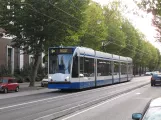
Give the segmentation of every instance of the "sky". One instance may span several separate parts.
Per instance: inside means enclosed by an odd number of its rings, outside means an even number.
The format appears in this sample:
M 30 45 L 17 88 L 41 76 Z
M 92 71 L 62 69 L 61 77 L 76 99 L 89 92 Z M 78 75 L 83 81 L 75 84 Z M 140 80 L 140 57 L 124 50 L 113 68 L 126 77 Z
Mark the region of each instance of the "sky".
M 130 20 L 136 28 L 137 28 L 145 35 L 147 40 L 160 50 L 161 53 L 161 43 L 156 41 L 157 40 L 153 37 L 156 36 L 157 32 L 156 32 L 154 27 L 152 25 L 152 20 L 153 16 L 151 14 L 147 14 L 147 13 L 141 10 L 139 10 L 139 9 L 135 3 L 134 4 L 133 0 L 121 0 L 122 2 L 128 6 L 127 11 L 126 9 L 124 13 L 121 13 Z M 112 0 L 92 0 L 99 3 L 102 5 L 105 5 L 109 3 L 109 1 L 114 1 Z M 135 15 L 131 12 L 128 11 L 132 11 L 130 10 L 134 10 L 139 13 L 139 17 L 138 15 Z

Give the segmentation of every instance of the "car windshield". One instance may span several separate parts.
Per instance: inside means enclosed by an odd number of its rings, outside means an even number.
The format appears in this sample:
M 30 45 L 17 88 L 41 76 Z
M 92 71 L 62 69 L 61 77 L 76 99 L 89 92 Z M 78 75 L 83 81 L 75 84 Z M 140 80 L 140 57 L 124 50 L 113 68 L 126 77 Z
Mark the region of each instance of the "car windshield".
M 155 107 L 148 109 L 148 110 L 145 115 L 143 119 L 144 120 L 161 120 L 161 107 Z
M 8 83 L 8 80 L 6 79 L 0 79 L 0 83 Z

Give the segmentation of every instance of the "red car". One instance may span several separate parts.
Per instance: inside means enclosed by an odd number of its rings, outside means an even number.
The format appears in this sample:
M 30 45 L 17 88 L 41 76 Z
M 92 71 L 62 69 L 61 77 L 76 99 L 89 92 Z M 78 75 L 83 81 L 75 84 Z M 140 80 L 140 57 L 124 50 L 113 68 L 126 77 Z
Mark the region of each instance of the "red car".
M 9 91 L 14 91 L 18 92 L 19 90 L 19 85 L 16 80 L 15 78 L 11 77 L 0 77 L 0 91 L 6 93 Z

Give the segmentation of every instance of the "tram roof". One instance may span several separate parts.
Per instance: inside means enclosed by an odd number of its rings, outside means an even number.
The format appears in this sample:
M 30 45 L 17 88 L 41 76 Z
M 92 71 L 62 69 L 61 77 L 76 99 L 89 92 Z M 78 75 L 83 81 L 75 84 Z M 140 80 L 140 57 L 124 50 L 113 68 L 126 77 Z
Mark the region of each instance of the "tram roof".
M 103 52 L 99 51 L 96 51 L 91 48 L 84 47 L 74 46 L 61 46 L 59 47 L 48 47 L 51 48 L 68 48 L 79 49 L 80 55 L 85 56 L 91 57 L 95 57 L 103 59 L 113 59 L 115 61 L 119 61 L 117 60 L 131 62 L 132 60 L 133 59 L 129 57 L 125 57 L 113 54 Z
M 133 60 L 129 57 L 125 57 L 113 54 L 103 52 L 99 51 L 96 51 L 90 48 L 82 47 L 78 47 L 78 48 L 80 52 L 80 54 L 82 54 L 86 56 L 90 56 L 93 57 L 91 56 L 104 59 L 113 59 L 115 61 L 119 61 L 117 60 L 122 61 L 130 62 Z M 96 56 L 95 54 L 96 52 Z
M 96 51 L 96 56 L 97 58 L 108 59 L 112 59 L 112 54 L 102 52 L 98 51 Z
M 131 62 L 132 60 L 132 58 L 128 57 L 127 56 L 128 62 Z
M 128 61 L 128 58 L 126 57 L 120 56 L 120 61 Z
M 80 54 L 80 55 L 85 56 L 91 57 L 95 57 L 95 51 L 93 49 L 84 47 L 78 47 Z

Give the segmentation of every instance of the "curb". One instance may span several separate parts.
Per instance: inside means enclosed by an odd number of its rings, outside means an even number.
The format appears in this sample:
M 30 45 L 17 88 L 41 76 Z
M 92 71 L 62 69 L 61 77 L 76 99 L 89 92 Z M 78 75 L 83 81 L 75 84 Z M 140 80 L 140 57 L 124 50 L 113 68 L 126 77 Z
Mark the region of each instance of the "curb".
M 36 86 L 34 87 L 23 87 L 21 88 L 20 86 L 20 92 L 28 91 L 37 90 L 43 89 L 47 87 Z
M 144 84 L 128 89 L 118 93 L 116 93 L 112 95 L 107 96 L 100 98 L 97 99 L 93 101 L 78 105 L 79 106 L 75 106 L 68 109 L 62 110 L 62 111 L 51 114 L 35 119 L 36 120 L 50 120 L 57 119 L 64 116 L 75 112 L 86 108 L 91 106 L 105 101 L 111 99 L 120 95 L 123 94 L 127 93 L 142 87 L 147 85 L 150 83 L 144 83 Z

